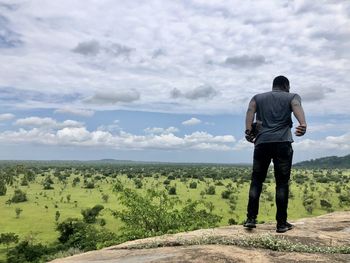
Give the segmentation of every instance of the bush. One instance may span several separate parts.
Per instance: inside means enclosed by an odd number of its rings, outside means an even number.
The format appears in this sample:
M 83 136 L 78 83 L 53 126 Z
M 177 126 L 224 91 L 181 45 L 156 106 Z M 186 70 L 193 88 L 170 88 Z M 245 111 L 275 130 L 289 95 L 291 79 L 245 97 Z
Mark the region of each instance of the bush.
M 6 195 L 7 189 L 6 184 L 4 180 L 0 180 L 0 196 L 2 196 Z
M 95 187 L 95 185 L 93 181 L 87 181 L 86 183 L 85 181 L 85 184 L 84 188 L 89 189 L 94 189 Z
M 169 185 L 171 181 L 169 179 L 165 179 L 167 180 L 164 180 L 163 184 L 165 185 Z
M 178 198 L 172 198 L 164 191 L 147 190 L 146 194 L 142 195 L 131 189 L 124 189 L 123 191 L 118 193 L 119 194 L 118 198 L 125 209 L 113 212 L 114 216 L 120 219 L 124 224 L 123 228 L 126 239 L 133 239 L 169 233 L 192 230 L 202 228 L 214 227 L 221 219 L 221 217 L 212 213 L 208 208 L 199 209 L 205 206 L 203 201 L 193 201 L 189 200 L 181 209 L 175 208 L 180 202 Z
M 197 182 L 194 181 L 190 183 L 189 187 L 192 189 L 196 189 L 197 187 Z
M 9 246 L 12 243 L 17 243 L 19 239 L 18 237 L 19 236 L 14 233 L 10 233 L 12 232 L 8 233 L 1 233 L 0 236 L 0 244 L 4 244 L 7 248 L 7 251 Z
M 169 188 L 168 193 L 170 195 L 176 195 L 176 187 L 173 186 Z
M 229 198 L 232 193 L 232 191 L 228 190 L 226 190 L 221 193 L 221 197 L 224 199 L 229 199 Z
M 18 189 L 15 189 L 13 197 L 11 198 L 11 202 L 16 203 L 23 202 L 27 201 L 27 199 L 26 192 L 25 194 L 22 190 Z
M 206 194 L 209 195 L 215 195 L 215 189 L 216 191 L 215 186 L 212 185 L 210 186 L 206 189 Z
M 140 189 L 141 189 L 143 185 L 141 180 L 139 179 L 134 179 L 135 188 Z
M 45 246 L 39 243 L 40 244 L 33 244 L 28 241 L 22 241 L 17 245 L 13 248 L 8 251 L 7 256 L 7 261 L 13 263 L 37 262 L 38 262 L 40 258 L 48 253 L 48 248 Z
M 95 223 L 96 221 L 96 217 L 99 215 L 100 211 L 104 209 L 104 206 L 100 205 L 96 205 L 92 208 L 88 208 L 81 211 L 82 216 L 85 223 L 90 223 L 88 224 Z
M 102 247 L 106 245 L 110 245 L 117 242 L 117 238 L 116 235 L 104 229 L 98 229 L 92 225 L 86 223 L 76 218 L 68 218 L 61 223 L 57 225 L 56 229 L 59 233 L 59 237 L 58 240 L 67 248 L 74 247 L 85 251 L 89 250 L 93 250 Z

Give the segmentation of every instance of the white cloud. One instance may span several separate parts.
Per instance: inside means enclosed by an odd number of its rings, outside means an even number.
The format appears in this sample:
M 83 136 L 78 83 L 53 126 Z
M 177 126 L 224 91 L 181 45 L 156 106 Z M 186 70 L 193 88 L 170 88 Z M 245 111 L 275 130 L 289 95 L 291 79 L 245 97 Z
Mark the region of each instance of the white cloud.
M 53 119 L 48 117 L 43 117 L 45 118 L 33 116 L 31 117 L 30 117 L 18 119 L 14 122 L 14 125 L 28 127 L 54 128 L 71 127 L 79 127 L 83 126 L 83 123 L 72 120 L 66 120 L 62 122 L 59 122 Z
M 109 91 L 111 92 L 104 91 L 100 91 L 96 92 L 93 96 L 88 98 L 83 101 L 87 103 L 102 105 L 109 104 L 115 104 L 120 102 L 125 103 L 127 103 L 135 101 L 140 99 L 140 94 L 138 91 L 132 90 L 128 90 L 124 91 Z
M 11 113 L 3 113 L 5 114 L 0 114 L 0 121 L 4 121 L 13 119 L 14 117 L 15 119 L 15 115 Z
M 89 131 L 84 127 L 65 127 L 55 131 L 40 128 L 26 129 L 21 128 L 17 131 L 6 131 L 0 133 L 0 141 L 11 143 L 32 143 L 48 145 L 67 146 L 71 145 L 74 146 L 105 147 L 117 149 L 140 150 L 150 149 L 169 150 L 187 150 L 189 149 L 202 150 L 227 151 L 232 149 L 232 143 L 236 140 L 232 135 L 216 136 L 203 132 L 197 132 L 181 137 L 177 136 L 172 133 L 168 133 L 164 132 L 160 134 L 136 135 L 122 131 L 114 134 L 108 131 L 99 130 Z M 169 127 L 173 130 L 173 127 Z
M 84 109 L 74 108 L 64 107 L 66 108 L 61 108 L 54 111 L 54 113 L 68 114 L 80 116 L 87 117 L 92 117 L 94 115 L 94 111 L 92 110 Z
M 73 1 L 63 0 L 56 3 L 52 1 L 16 1 L 16 8 L 0 8 L 0 14 L 4 30 L 0 34 L 1 59 L 0 72 L 0 87 L 27 91 L 41 96 L 24 96 L 15 93 L 7 94 L 0 92 L 0 102 L 3 107 L 32 108 L 49 108 L 68 107 L 98 110 L 105 109 L 105 103 L 112 109 L 135 109 L 135 103 L 138 110 L 183 113 L 241 113 L 246 106 L 242 99 L 270 89 L 273 77 L 282 74 L 290 78 L 292 90 L 305 91 L 305 100 L 317 101 L 325 113 L 343 113 L 348 104 L 350 77 L 350 55 L 348 48 L 350 41 L 349 1 L 326 1 L 321 4 L 309 3 L 305 1 L 246 1 L 231 0 L 211 1 L 198 0 L 190 1 L 93 1 L 87 0 Z M 322 85 L 334 89 L 336 92 L 306 93 L 310 89 Z M 203 93 L 193 87 L 199 87 L 206 82 L 212 88 Z M 306 107 L 309 114 L 319 114 L 319 108 L 311 106 Z M 96 90 L 107 91 L 113 90 L 118 96 L 97 93 Z M 93 105 L 82 103 L 83 98 L 89 98 Z M 135 90 L 134 95 L 123 93 L 129 90 Z M 171 91 L 175 91 L 175 97 L 169 98 Z M 178 94 L 181 99 L 175 99 Z
M 146 127 L 148 128 L 144 129 L 145 132 L 151 134 L 164 134 L 175 133 L 179 131 L 179 129 L 175 127 L 172 126 L 167 128 L 154 127 L 150 128 L 152 127 Z
M 182 122 L 183 125 L 190 126 L 196 125 L 201 123 L 202 121 L 199 119 L 193 117 L 190 119 Z
M 217 95 L 218 93 L 213 87 L 206 85 L 202 85 L 195 88 L 195 89 L 184 92 L 181 92 L 179 89 L 175 88 L 171 91 L 171 97 L 176 99 L 177 98 L 185 98 L 191 100 L 206 99 L 210 99 Z

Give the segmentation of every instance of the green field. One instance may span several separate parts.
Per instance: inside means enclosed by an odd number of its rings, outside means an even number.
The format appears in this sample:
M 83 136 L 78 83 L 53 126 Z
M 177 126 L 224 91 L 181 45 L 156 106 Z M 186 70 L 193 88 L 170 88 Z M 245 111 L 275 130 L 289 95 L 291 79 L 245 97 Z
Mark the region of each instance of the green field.
M 14 172 L 12 165 L 3 168 L 3 173 L 12 170 L 14 179 L 12 185 L 8 184 L 6 195 L 0 197 L 0 233 L 13 232 L 19 235 L 20 239 L 30 238 L 42 243 L 50 243 L 57 240 L 58 234 L 55 230 L 56 225 L 55 216 L 57 210 L 60 214 L 58 223 L 69 217 L 82 218 L 81 209 L 90 208 L 97 204 L 102 204 L 105 208 L 99 217 L 107 220 L 104 227 L 117 234 L 122 224 L 119 220 L 113 217 L 109 209 L 114 210 L 123 209 L 116 195 L 112 190 L 116 180 L 121 181 L 124 186 L 142 193 L 147 189 L 167 190 L 171 186 L 176 186 L 176 197 L 183 201 L 189 199 L 210 201 L 213 205 L 213 213 L 222 216 L 221 225 L 227 225 L 230 217 L 240 224 L 245 218 L 249 184 L 250 168 L 229 166 L 181 166 L 171 165 L 171 167 L 163 166 L 148 168 L 143 169 L 140 165 L 135 166 L 131 165 L 113 170 L 111 167 L 75 169 L 68 167 L 61 167 L 57 170 L 53 167 L 39 168 L 34 170 L 34 179 L 23 186 L 23 180 L 27 177 L 28 168 L 21 166 Z M 292 193 L 289 204 L 289 220 L 305 217 L 321 215 L 330 211 L 344 210 L 349 208 L 347 201 L 340 203 L 339 195 L 350 196 L 348 184 L 350 175 L 349 170 L 316 170 L 294 169 L 290 188 Z M 274 182 L 271 170 L 264 187 L 260 203 L 260 211 L 258 219 L 261 222 L 274 221 L 275 214 L 274 193 Z M 27 195 L 28 201 L 19 203 L 6 203 L 13 195 L 15 189 L 22 189 Z M 223 199 L 221 193 L 227 189 L 231 191 L 236 200 L 234 209 L 230 209 L 229 199 Z M 49 176 L 53 181 L 51 190 L 43 190 L 43 183 Z M 312 203 L 307 211 L 304 203 L 307 196 L 312 193 Z M 85 189 L 84 180 L 94 182 L 94 189 Z M 204 194 L 209 186 L 215 186 L 215 195 Z M 135 188 L 135 177 L 142 181 L 142 186 L 139 190 Z M 6 247 L 2 246 L 0 252 L 0 259 L 5 260 Z M 189 186 L 190 182 L 197 182 L 197 188 L 192 190 Z M 327 201 L 331 206 L 325 207 L 320 204 L 321 199 Z M 102 194 L 106 194 L 110 197 L 106 203 L 102 198 Z M 228 171 L 235 175 L 231 178 L 223 176 Z M 202 176 L 200 172 L 204 169 L 212 171 Z M 16 208 L 22 208 L 19 218 L 15 212 Z M 79 178 L 80 182 L 73 186 L 73 178 Z M 58 177 L 64 173 L 64 181 Z M 186 169 L 191 170 L 192 176 L 188 174 Z M 163 184 L 168 180 L 169 185 Z M 134 175 L 133 170 L 138 170 Z

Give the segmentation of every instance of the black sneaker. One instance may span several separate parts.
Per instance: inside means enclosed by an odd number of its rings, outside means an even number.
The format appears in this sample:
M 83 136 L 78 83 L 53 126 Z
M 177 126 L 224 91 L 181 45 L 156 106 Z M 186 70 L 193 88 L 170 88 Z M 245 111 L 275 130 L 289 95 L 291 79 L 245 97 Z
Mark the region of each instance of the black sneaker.
M 243 226 L 250 229 L 255 228 L 256 228 L 256 219 L 248 218 L 245 222 Z
M 277 233 L 283 233 L 289 230 L 293 229 L 294 226 L 291 224 L 287 222 L 282 222 L 284 223 L 277 223 L 276 230 Z

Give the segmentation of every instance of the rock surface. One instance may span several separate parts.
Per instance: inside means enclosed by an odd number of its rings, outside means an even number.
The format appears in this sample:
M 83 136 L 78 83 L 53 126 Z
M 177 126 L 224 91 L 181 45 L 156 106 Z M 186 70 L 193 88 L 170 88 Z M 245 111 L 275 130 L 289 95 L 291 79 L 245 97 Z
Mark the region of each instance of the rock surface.
M 82 262 L 97 263 L 108 263 L 112 262 L 129 263 L 139 263 L 144 262 L 151 263 L 175 262 L 179 263 L 192 262 L 223 262 L 227 263 L 234 262 L 247 262 L 251 263 L 280 262 L 286 263 L 291 262 L 350 262 L 350 254 L 301 253 L 299 252 L 279 252 L 268 249 L 255 248 L 231 245 L 218 244 L 208 244 L 210 240 L 220 240 L 231 239 L 242 240 L 266 235 L 287 240 L 293 243 L 304 244 L 309 246 L 328 247 L 340 246 L 345 247 L 350 246 L 350 212 L 337 212 L 316 217 L 301 219 L 292 222 L 295 227 L 291 230 L 282 234 L 275 233 L 275 224 L 264 224 L 258 225 L 256 229 L 249 231 L 240 226 L 230 226 L 211 229 L 204 229 L 188 232 L 130 241 L 122 244 L 61 259 L 57 259 L 51 262 L 58 263 L 78 263 Z

